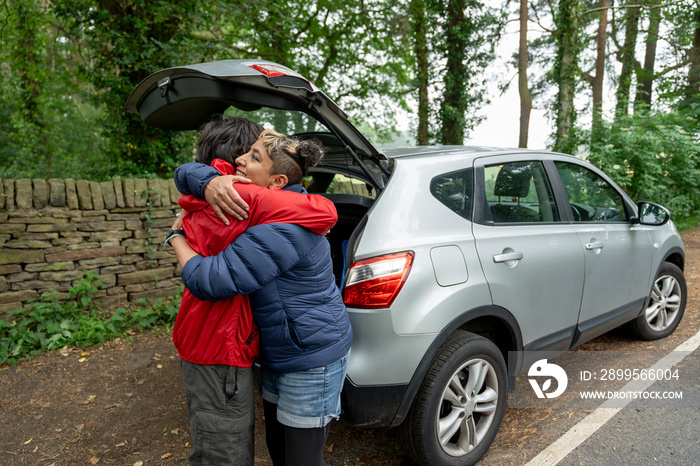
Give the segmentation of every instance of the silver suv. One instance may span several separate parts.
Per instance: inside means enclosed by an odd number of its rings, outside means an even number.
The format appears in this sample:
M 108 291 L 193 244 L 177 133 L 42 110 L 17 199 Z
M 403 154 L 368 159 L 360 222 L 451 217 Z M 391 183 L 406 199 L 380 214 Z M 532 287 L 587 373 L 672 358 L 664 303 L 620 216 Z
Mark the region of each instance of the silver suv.
M 336 203 L 340 222 L 328 236 L 334 256 L 336 276 L 350 314 L 355 336 L 343 396 L 344 422 L 360 426 L 402 426 L 407 451 L 418 463 L 429 465 L 471 465 L 484 455 L 497 433 L 505 409 L 508 389 L 516 374 L 533 363 L 526 355 L 535 351 L 563 352 L 623 324 L 638 338 L 652 340 L 672 334 L 683 316 L 686 298 L 683 244 L 666 208 L 647 202 L 636 204 L 604 173 L 576 157 L 549 152 L 477 147 L 417 147 L 380 152 L 349 123 L 345 114 L 308 80 L 281 65 L 259 60 L 230 60 L 161 70 L 135 88 L 126 104 L 127 111 L 138 112 L 147 124 L 166 129 L 196 129 L 213 114 L 246 111 L 249 117 L 283 132 L 319 139 L 328 148 L 323 163 L 305 181 L 308 191 L 324 194 Z

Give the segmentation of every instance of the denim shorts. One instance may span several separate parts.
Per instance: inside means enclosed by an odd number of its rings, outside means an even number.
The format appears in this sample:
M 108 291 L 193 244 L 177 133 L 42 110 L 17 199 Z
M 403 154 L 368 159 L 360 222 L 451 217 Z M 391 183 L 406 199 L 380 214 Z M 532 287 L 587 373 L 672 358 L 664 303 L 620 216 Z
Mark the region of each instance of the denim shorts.
M 333 419 L 338 419 L 341 412 L 340 394 L 342 389 L 347 369 L 349 352 L 346 356 L 326 366 L 320 367 L 298 372 L 278 373 L 268 370 L 262 365 L 262 396 L 265 401 L 277 404 L 277 418 L 279 422 L 286 426 L 298 428 L 313 428 L 324 427 Z

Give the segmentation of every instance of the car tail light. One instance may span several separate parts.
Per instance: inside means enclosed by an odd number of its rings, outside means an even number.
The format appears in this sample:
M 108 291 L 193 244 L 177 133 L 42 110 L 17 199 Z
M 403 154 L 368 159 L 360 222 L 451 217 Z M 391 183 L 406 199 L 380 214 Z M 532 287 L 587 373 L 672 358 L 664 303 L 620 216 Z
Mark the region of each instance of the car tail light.
M 264 74 L 269 77 L 286 76 L 290 70 L 279 65 L 268 64 L 264 65 L 260 65 L 256 64 L 257 65 L 250 65 L 250 67 Z
M 410 272 L 414 256 L 414 252 L 399 253 L 381 256 L 356 262 L 349 268 L 345 285 L 343 291 L 343 299 L 347 306 L 359 308 L 385 308 L 390 306 L 398 295 Z
M 267 76 L 267 77 L 272 84 L 277 86 L 298 87 L 304 88 L 314 92 L 314 88 L 308 80 L 294 71 L 281 65 L 269 63 L 265 64 L 259 64 L 249 65 L 249 67 Z

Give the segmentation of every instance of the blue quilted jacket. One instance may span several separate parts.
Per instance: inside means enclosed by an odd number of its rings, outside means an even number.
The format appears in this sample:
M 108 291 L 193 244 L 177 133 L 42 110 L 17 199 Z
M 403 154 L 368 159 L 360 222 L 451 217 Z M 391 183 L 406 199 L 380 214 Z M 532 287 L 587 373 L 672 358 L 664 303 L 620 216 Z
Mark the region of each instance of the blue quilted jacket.
M 335 282 L 329 244 L 325 237 L 293 224 L 272 223 L 250 227 L 219 255 L 207 257 L 197 256 L 187 262 L 181 273 L 184 284 L 193 295 L 201 300 L 216 301 L 236 295 L 249 295 L 253 316 L 260 333 L 260 359 L 269 369 L 278 372 L 295 372 L 327 365 L 343 357 L 350 349 L 352 342 L 352 331 L 347 312 Z

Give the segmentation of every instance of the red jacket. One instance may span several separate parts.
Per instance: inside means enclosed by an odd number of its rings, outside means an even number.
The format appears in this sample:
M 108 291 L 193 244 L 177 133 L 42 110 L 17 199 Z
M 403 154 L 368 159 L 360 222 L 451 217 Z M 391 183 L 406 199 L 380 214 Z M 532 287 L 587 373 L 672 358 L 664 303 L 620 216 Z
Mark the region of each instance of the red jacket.
M 318 234 L 326 234 L 337 221 L 337 213 L 333 202 L 321 196 L 304 194 L 282 190 L 272 190 L 251 184 L 236 183 L 234 187 L 249 206 L 249 218 L 240 222 L 229 217 L 230 225 L 226 227 L 207 202 L 190 195 L 183 195 L 178 202 L 186 212 L 182 220 L 188 243 L 201 256 L 217 255 L 249 227 L 267 223 L 293 223 L 305 227 Z M 247 296 L 237 296 L 217 302 L 203 301 L 196 298 L 185 288 L 173 332 L 173 340 L 181 358 L 196 364 L 219 364 L 246 367 L 251 366 L 258 354 L 258 334 L 253 322 L 252 314 Z M 234 166 L 217 158 L 211 165 L 224 175 L 235 174 Z

